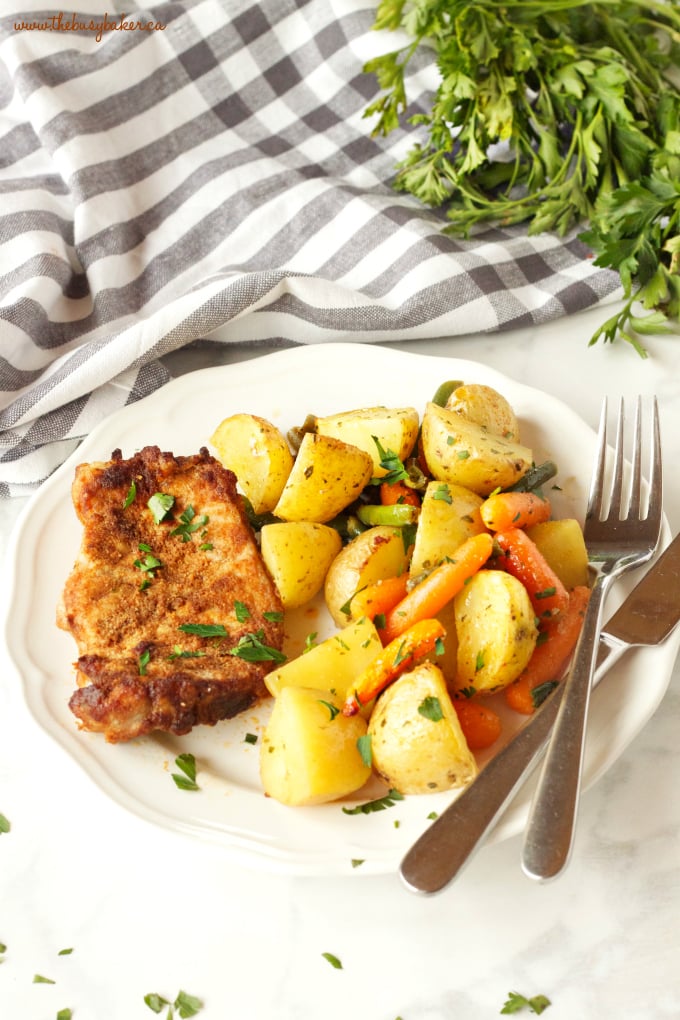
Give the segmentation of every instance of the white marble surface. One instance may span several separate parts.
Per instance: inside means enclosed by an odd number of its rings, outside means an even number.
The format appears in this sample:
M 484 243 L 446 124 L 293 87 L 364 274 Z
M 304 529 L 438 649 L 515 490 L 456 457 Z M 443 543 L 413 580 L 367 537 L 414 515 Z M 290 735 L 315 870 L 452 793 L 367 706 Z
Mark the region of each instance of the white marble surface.
M 172 999 L 180 988 L 204 999 L 204 1020 L 487 1020 L 499 1014 L 509 990 L 550 997 L 549 1020 L 676 1020 L 680 1015 L 680 750 L 678 739 L 680 672 L 677 666 L 663 705 L 611 770 L 584 796 L 573 859 L 564 876 L 549 885 L 532 884 L 519 870 L 519 837 L 482 850 L 452 886 L 435 898 L 420 898 L 406 891 L 396 876 L 325 879 L 270 875 L 233 865 L 218 848 L 157 829 L 117 808 L 28 718 L 3 664 L 0 674 L 0 810 L 12 823 L 11 833 L 0 835 L 0 940 L 6 947 L 0 967 L 0 1016 L 13 1020 L 47 1020 L 68 1006 L 75 1020 L 135 1020 L 153 1016 L 142 999 L 151 991 Z M 587 347 L 587 340 L 603 316 L 602 309 L 519 333 L 400 344 L 418 352 L 476 359 L 567 401 L 595 427 L 602 394 L 658 394 L 661 409 L 666 469 L 666 510 L 674 533 L 680 524 L 680 378 L 677 371 L 680 338 L 649 338 L 650 359 L 642 361 L 626 345 Z M 235 348 L 182 353 L 169 359 L 176 371 L 265 353 Z M 0 553 L 21 505 L 0 503 Z M 344 966 L 334 970 L 321 954 L 334 953 Z M 52 979 L 56 984 L 33 983 L 36 973 Z

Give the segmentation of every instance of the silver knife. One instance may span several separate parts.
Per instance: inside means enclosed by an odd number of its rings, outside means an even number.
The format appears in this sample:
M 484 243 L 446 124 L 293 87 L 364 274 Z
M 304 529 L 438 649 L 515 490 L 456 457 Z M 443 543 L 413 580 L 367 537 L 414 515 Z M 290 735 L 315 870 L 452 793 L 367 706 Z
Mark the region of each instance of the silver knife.
M 463 792 L 432 824 L 405 855 L 400 867 L 401 876 L 409 890 L 430 894 L 440 891 L 453 880 L 484 840 L 517 791 L 529 775 L 547 744 L 563 693 L 561 684 L 497 755 L 488 762 L 476 778 Z M 631 647 L 659 645 L 680 621 L 680 535 L 677 535 L 603 628 L 593 685 L 597 684 L 620 657 Z

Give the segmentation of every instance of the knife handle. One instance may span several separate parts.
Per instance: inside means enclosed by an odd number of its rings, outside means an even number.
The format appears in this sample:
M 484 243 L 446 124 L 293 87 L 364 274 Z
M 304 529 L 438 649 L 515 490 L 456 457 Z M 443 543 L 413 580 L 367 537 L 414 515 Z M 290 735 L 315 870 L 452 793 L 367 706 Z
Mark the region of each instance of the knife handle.
M 401 877 L 410 890 L 427 894 L 439 892 L 455 878 L 483 842 L 516 793 L 531 773 L 547 744 L 561 701 L 564 688 L 560 685 L 499 753 L 490 760 L 475 779 L 420 837 L 403 858 L 400 868 Z M 618 642 L 610 642 L 604 634 L 598 650 L 598 667 L 592 684 L 596 685 L 629 646 Z

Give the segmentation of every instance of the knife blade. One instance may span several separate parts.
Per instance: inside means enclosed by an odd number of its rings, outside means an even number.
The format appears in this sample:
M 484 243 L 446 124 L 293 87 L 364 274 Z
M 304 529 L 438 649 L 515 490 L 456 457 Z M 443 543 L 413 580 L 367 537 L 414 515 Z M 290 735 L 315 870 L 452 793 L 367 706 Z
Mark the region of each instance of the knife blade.
M 546 746 L 560 705 L 563 689 L 561 684 L 496 756 L 489 761 L 476 778 L 463 792 L 429 827 L 404 856 L 400 868 L 401 879 L 411 891 L 431 894 L 442 891 L 459 873 L 485 839 L 515 794 L 533 770 Z M 602 631 L 593 686 L 599 683 L 608 671 L 629 648 L 658 645 L 666 639 L 680 620 L 680 535 L 677 535 L 609 620 Z

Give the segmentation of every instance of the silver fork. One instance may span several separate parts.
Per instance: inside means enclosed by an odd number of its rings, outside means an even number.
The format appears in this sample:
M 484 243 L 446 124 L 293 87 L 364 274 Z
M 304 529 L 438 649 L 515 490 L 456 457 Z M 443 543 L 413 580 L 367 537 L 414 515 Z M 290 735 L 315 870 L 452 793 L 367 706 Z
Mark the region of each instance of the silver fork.
M 607 449 L 607 400 L 603 403 L 599 431 L 598 451 L 589 494 L 584 533 L 591 568 L 595 575 L 591 596 L 564 689 L 548 750 L 532 805 L 522 853 L 522 868 L 529 877 L 541 880 L 556 877 L 566 865 L 572 848 L 582 769 L 584 739 L 592 679 L 595 667 L 605 597 L 612 583 L 625 572 L 650 559 L 658 542 L 662 517 L 662 476 L 658 406 L 654 399 L 651 428 L 652 433 L 647 504 L 645 513 L 642 473 L 641 400 L 637 398 L 633 434 L 631 485 L 626 484 L 624 465 L 624 401 L 620 401 L 615 443 L 613 479 L 610 486 L 606 481 Z

